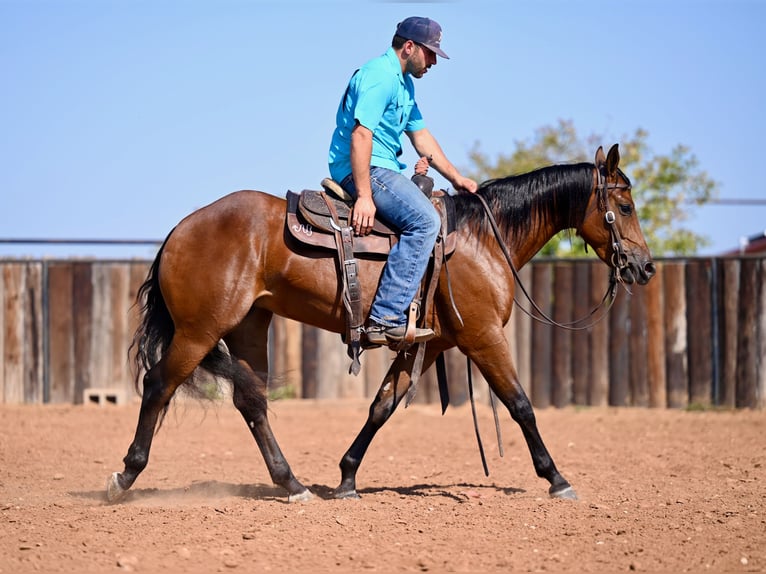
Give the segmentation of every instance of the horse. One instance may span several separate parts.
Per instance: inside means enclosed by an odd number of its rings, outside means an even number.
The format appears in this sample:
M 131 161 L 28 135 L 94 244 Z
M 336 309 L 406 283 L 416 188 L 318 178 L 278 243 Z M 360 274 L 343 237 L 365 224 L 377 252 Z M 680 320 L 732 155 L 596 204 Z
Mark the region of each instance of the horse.
M 141 404 L 135 435 L 123 460 L 124 470 L 107 477 L 107 501 L 120 501 L 148 463 L 152 440 L 179 386 L 193 386 L 200 368 L 231 383 L 233 403 L 247 424 L 264 459 L 272 481 L 286 491 L 289 502 L 309 500 L 315 495 L 296 479 L 270 427 L 267 415 L 268 329 L 274 314 L 340 334 L 346 329 L 342 287 L 333 253 L 302 250 L 285 231 L 285 199 L 258 190 L 233 192 L 183 218 L 165 238 L 136 297 L 143 315 L 134 337 L 137 391 L 144 372 Z M 422 369 L 428 369 L 442 352 L 455 346 L 474 363 L 523 433 L 537 475 L 547 480 L 551 498 L 577 499 L 576 492 L 558 470 L 538 431 L 533 408 L 519 381 L 503 327 L 510 318 L 515 296 L 515 272 L 531 259 L 557 232 L 573 229 L 624 284 L 646 284 L 656 271 L 639 224 L 628 178 L 619 168 L 619 151 L 616 143 L 606 155 L 600 146 L 593 162 L 552 165 L 524 174 L 483 182 L 476 193 L 450 196 L 454 202 L 458 240 L 447 266 L 441 268 L 433 300 L 435 338 L 426 343 Z M 370 443 L 405 396 L 410 385 L 415 352 L 398 352 L 368 410 L 367 421 L 340 461 L 341 481 L 331 494 L 336 498 L 359 498 L 355 477 Z M 358 276 L 366 316 L 385 261 L 378 258 L 360 259 Z

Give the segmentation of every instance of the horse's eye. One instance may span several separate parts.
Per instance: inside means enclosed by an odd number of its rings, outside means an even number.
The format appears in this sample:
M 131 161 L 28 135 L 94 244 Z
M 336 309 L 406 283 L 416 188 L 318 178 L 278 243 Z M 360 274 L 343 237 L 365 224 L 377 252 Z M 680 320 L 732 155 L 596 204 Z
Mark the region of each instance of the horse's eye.
M 632 206 L 629 204 L 620 204 L 619 206 L 619 210 L 622 215 L 627 216 L 631 215 L 632 213 Z

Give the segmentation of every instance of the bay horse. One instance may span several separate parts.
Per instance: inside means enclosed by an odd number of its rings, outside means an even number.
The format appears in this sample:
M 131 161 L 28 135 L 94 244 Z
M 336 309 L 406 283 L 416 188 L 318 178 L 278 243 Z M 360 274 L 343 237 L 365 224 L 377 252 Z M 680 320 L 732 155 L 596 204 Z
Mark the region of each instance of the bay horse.
M 143 316 L 135 335 L 138 389 L 140 372 L 144 372 L 141 406 L 134 438 L 124 459 L 124 471 L 112 473 L 107 482 L 107 498 L 111 503 L 121 499 L 147 465 L 153 437 L 178 387 L 193 384 L 199 367 L 231 382 L 233 402 L 244 418 L 265 461 L 272 481 L 286 490 L 290 502 L 310 499 L 314 495 L 296 479 L 280 448 L 267 419 L 268 329 L 274 314 L 341 334 L 346 327 L 337 263 L 332 253 L 300 252 L 285 231 L 286 199 L 258 191 L 239 191 L 226 196 L 190 214 L 172 230 L 161 247 L 138 294 Z M 625 283 L 645 284 L 656 271 L 637 218 L 629 180 L 619 168 L 619 152 L 616 143 L 606 155 L 599 146 L 593 163 L 553 165 L 525 174 L 484 182 L 475 194 L 453 195 L 458 235 L 457 247 L 441 275 L 434 297 L 436 337 L 427 343 L 422 368 L 427 369 L 444 350 L 457 346 L 477 367 L 524 435 L 537 475 L 549 481 L 549 496 L 576 499 L 575 491 L 558 470 L 539 433 L 533 408 L 519 381 L 503 328 L 510 318 L 514 300 L 514 271 L 503 252 L 508 253 L 516 270 L 523 266 L 559 231 L 572 228 Z M 340 462 L 341 482 L 334 492 L 335 498 L 357 498 L 356 474 L 370 443 L 408 391 L 415 352 L 397 354 L 370 406 L 366 422 Z M 359 278 L 366 315 L 377 286 L 384 261 L 368 259 L 359 261 Z

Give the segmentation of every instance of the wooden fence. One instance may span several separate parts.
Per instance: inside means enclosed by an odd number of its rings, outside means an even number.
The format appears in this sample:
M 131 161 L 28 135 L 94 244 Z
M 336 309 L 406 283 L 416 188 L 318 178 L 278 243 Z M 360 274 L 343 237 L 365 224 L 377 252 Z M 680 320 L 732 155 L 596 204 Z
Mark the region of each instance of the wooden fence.
M 516 309 L 506 329 L 520 378 L 535 407 L 576 405 L 686 408 L 690 406 L 763 407 L 766 385 L 766 257 L 744 257 L 676 259 L 657 261 L 658 275 L 646 286 L 631 286 L 632 295 L 621 290 L 609 316 L 586 331 L 573 332 L 540 324 Z M 136 396 L 128 349 L 138 318 L 133 302 L 150 264 L 146 261 L 0 260 L 0 397 L 3 403 L 80 403 L 90 400 L 131 400 Z M 271 338 L 272 392 L 306 398 L 357 398 L 374 396 L 387 369 L 392 354 L 384 348 L 362 353 L 362 371 L 357 377 L 347 374 L 349 360 L 339 336 L 275 317 Z M 606 287 L 608 269 L 599 262 L 587 260 L 535 261 L 521 270 L 522 281 L 539 306 L 561 323 L 584 316 L 599 303 Z M 466 358 L 454 349 L 446 355 L 452 404 L 467 401 Z M 439 401 L 433 368 L 424 374 L 416 401 Z M 474 372 L 477 398 L 488 401 L 488 391 L 479 374 Z

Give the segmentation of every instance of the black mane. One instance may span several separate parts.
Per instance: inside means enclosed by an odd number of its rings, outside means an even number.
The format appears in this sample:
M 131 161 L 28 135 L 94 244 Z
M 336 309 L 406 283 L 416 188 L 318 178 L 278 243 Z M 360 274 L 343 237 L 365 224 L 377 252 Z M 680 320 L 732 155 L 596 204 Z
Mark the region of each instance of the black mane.
M 529 231 L 536 217 L 542 219 L 541 223 L 545 225 L 564 215 L 569 227 L 575 227 L 583 220 L 588 200 L 592 191 L 594 167 L 593 163 L 580 163 L 549 166 L 523 174 L 485 181 L 479 187 L 477 193 L 483 196 L 492 209 L 498 225 L 504 234 Z M 481 229 L 487 220 L 482 204 L 469 194 L 454 195 L 456 210 L 456 223 L 458 228 L 467 226 L 475 232 Z

